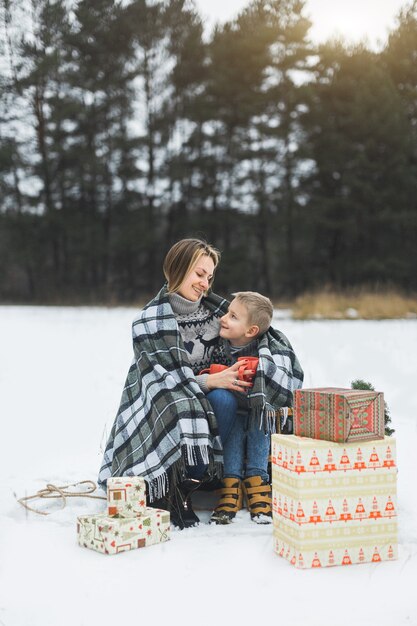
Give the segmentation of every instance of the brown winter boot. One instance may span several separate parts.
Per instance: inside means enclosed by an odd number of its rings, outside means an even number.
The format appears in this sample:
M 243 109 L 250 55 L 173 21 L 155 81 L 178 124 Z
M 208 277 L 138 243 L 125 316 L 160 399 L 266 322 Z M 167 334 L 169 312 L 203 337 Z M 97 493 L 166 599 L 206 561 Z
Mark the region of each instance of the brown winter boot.
M 227 477 L 222 480 L 222 486 L 219 503 L 213 512 L 210 519 L 210 523 L 221 524 L 228 524 L 232 522 L 237 513 L 242 507 L 243 494 L 242 489 L 242 484 L 239 478 Z
M 244 488 L 247 502 L 252 521 L 253 521 L 259 524 L 268 524 L 272 522 L 271 490 L 271 486 L 267 480 L 263 480 L 260 475 L 245 478 L 243 481 Z

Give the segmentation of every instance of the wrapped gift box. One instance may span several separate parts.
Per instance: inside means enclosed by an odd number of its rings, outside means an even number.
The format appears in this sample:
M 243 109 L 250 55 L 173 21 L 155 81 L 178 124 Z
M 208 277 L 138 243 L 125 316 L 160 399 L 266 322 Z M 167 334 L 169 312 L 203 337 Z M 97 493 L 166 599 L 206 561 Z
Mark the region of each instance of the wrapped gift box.
M 77 522 L 78 545 L 107 554 L 115 554 L 133 549 L 145 547 L 170 540 L 170 516 L 168 511 L 147 507 L 143 515 L 130 518 L 115 518 L 102 514 L 78 517 Z
M 276 553 L 286 559 L 292 564 L 301 569 L 342 565 L 346 565 L 393 560 L 398 557 L 397 548 L 397 527 L 395 523 L 379 520 L 373 524 L 372 531 L 359 524 L 331 529 L 331 533 L 323 529 L 312 528 L 298 532 L 293 525 L 282 523 L 274 526 L 274 549 Z
M 141 477 L 136 476 L 130 477 L 112 477 L 107 480 L 108 515 L 112 516 L 129 518 L 133 516 L 139 515 L 144 513 L 146 508 L 146 485 L 145 480 Z
M 396 491 L 397 475 L 395 439 L 387 437 L 382 440 L 339 444 L 332 442 L 295 436 L 273 435 L 271 456 L 272 468 L 274 539 L 276 552 L 298 567 L 309 567 L 356 563 L 395 559 L 397 555 L 397 514 Z
M 385 409 L 383 393 L 375 391 L 346 389 L 338 388 L 317 388 L 315 389 L 303 389 L 295 391 L 294 414 L 294 434 L 301 436 L 338 442 L 348 442 L 384 439 L 385 428 L 384 409 Z

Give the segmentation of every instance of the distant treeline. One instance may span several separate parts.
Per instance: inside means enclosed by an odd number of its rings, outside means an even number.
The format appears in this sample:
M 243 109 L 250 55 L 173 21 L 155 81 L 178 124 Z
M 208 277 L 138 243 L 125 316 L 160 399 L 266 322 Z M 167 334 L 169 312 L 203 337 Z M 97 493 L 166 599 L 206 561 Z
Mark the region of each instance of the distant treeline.
M 5 0 L 1 2 L 0 73 L 0 298 L 1 302 L 126 302 L 148 298 L 162 285 L 161 261 L 172 242 L 185 236 L 203 236 L 223 251 L 223 263 L 216 279 L 217 292 L 254 288 L 276 299 L 327 285 L 336 288 L 394 285 L 410 292 L 417 289 L 417 1 L 404 6 L 381 52 L 334 42 L 316 48 L 311 44 L 303 0 L 254 0 L 236 19 L 205 35 L 201 19 L 192 3 L 185 0 L 78 0 Z

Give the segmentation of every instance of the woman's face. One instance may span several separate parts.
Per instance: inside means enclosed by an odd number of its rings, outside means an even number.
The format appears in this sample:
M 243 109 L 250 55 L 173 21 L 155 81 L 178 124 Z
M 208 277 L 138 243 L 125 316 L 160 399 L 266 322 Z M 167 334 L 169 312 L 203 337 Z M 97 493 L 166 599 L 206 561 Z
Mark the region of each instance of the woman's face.
M 196 302 L 209 287 L 209 282 L 212 277 L 215 268 L 213 260 L 208 255 L 201 255 L 184 279 L 178 291 L 179 295 L 191 301 Z

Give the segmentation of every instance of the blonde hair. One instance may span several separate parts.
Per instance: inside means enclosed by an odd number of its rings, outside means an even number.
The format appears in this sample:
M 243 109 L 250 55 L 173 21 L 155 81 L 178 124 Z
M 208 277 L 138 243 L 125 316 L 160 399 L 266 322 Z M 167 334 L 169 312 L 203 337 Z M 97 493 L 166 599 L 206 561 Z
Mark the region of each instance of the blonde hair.
M 214 264 L 215 269 L 220 261 L 220 252 L 215 248 L 206 242 L 199 239 L 187 238 L 179 241 L 171 247 L 166 256 L 163 265 L 163 271 L 168 283 L 168 291 L 172 293 L 178 292 L 181 285 L 188 274 L 201 256 L 206 255 L 210 257 Z M 209 282 L 209 288 L 212 285 L 214 278 L 214 273 Z
M 269 298 L 266 297 L 257 292 L 249 291 L 245 291 L 243 292 L 238 292 L 231 294 L 247 309 L 248 315 L 248 321 L 251 326 L 253 324 L 259 326 L 259 335 L 267 331 L 271 324 L 273 313 L 273 305 Z

